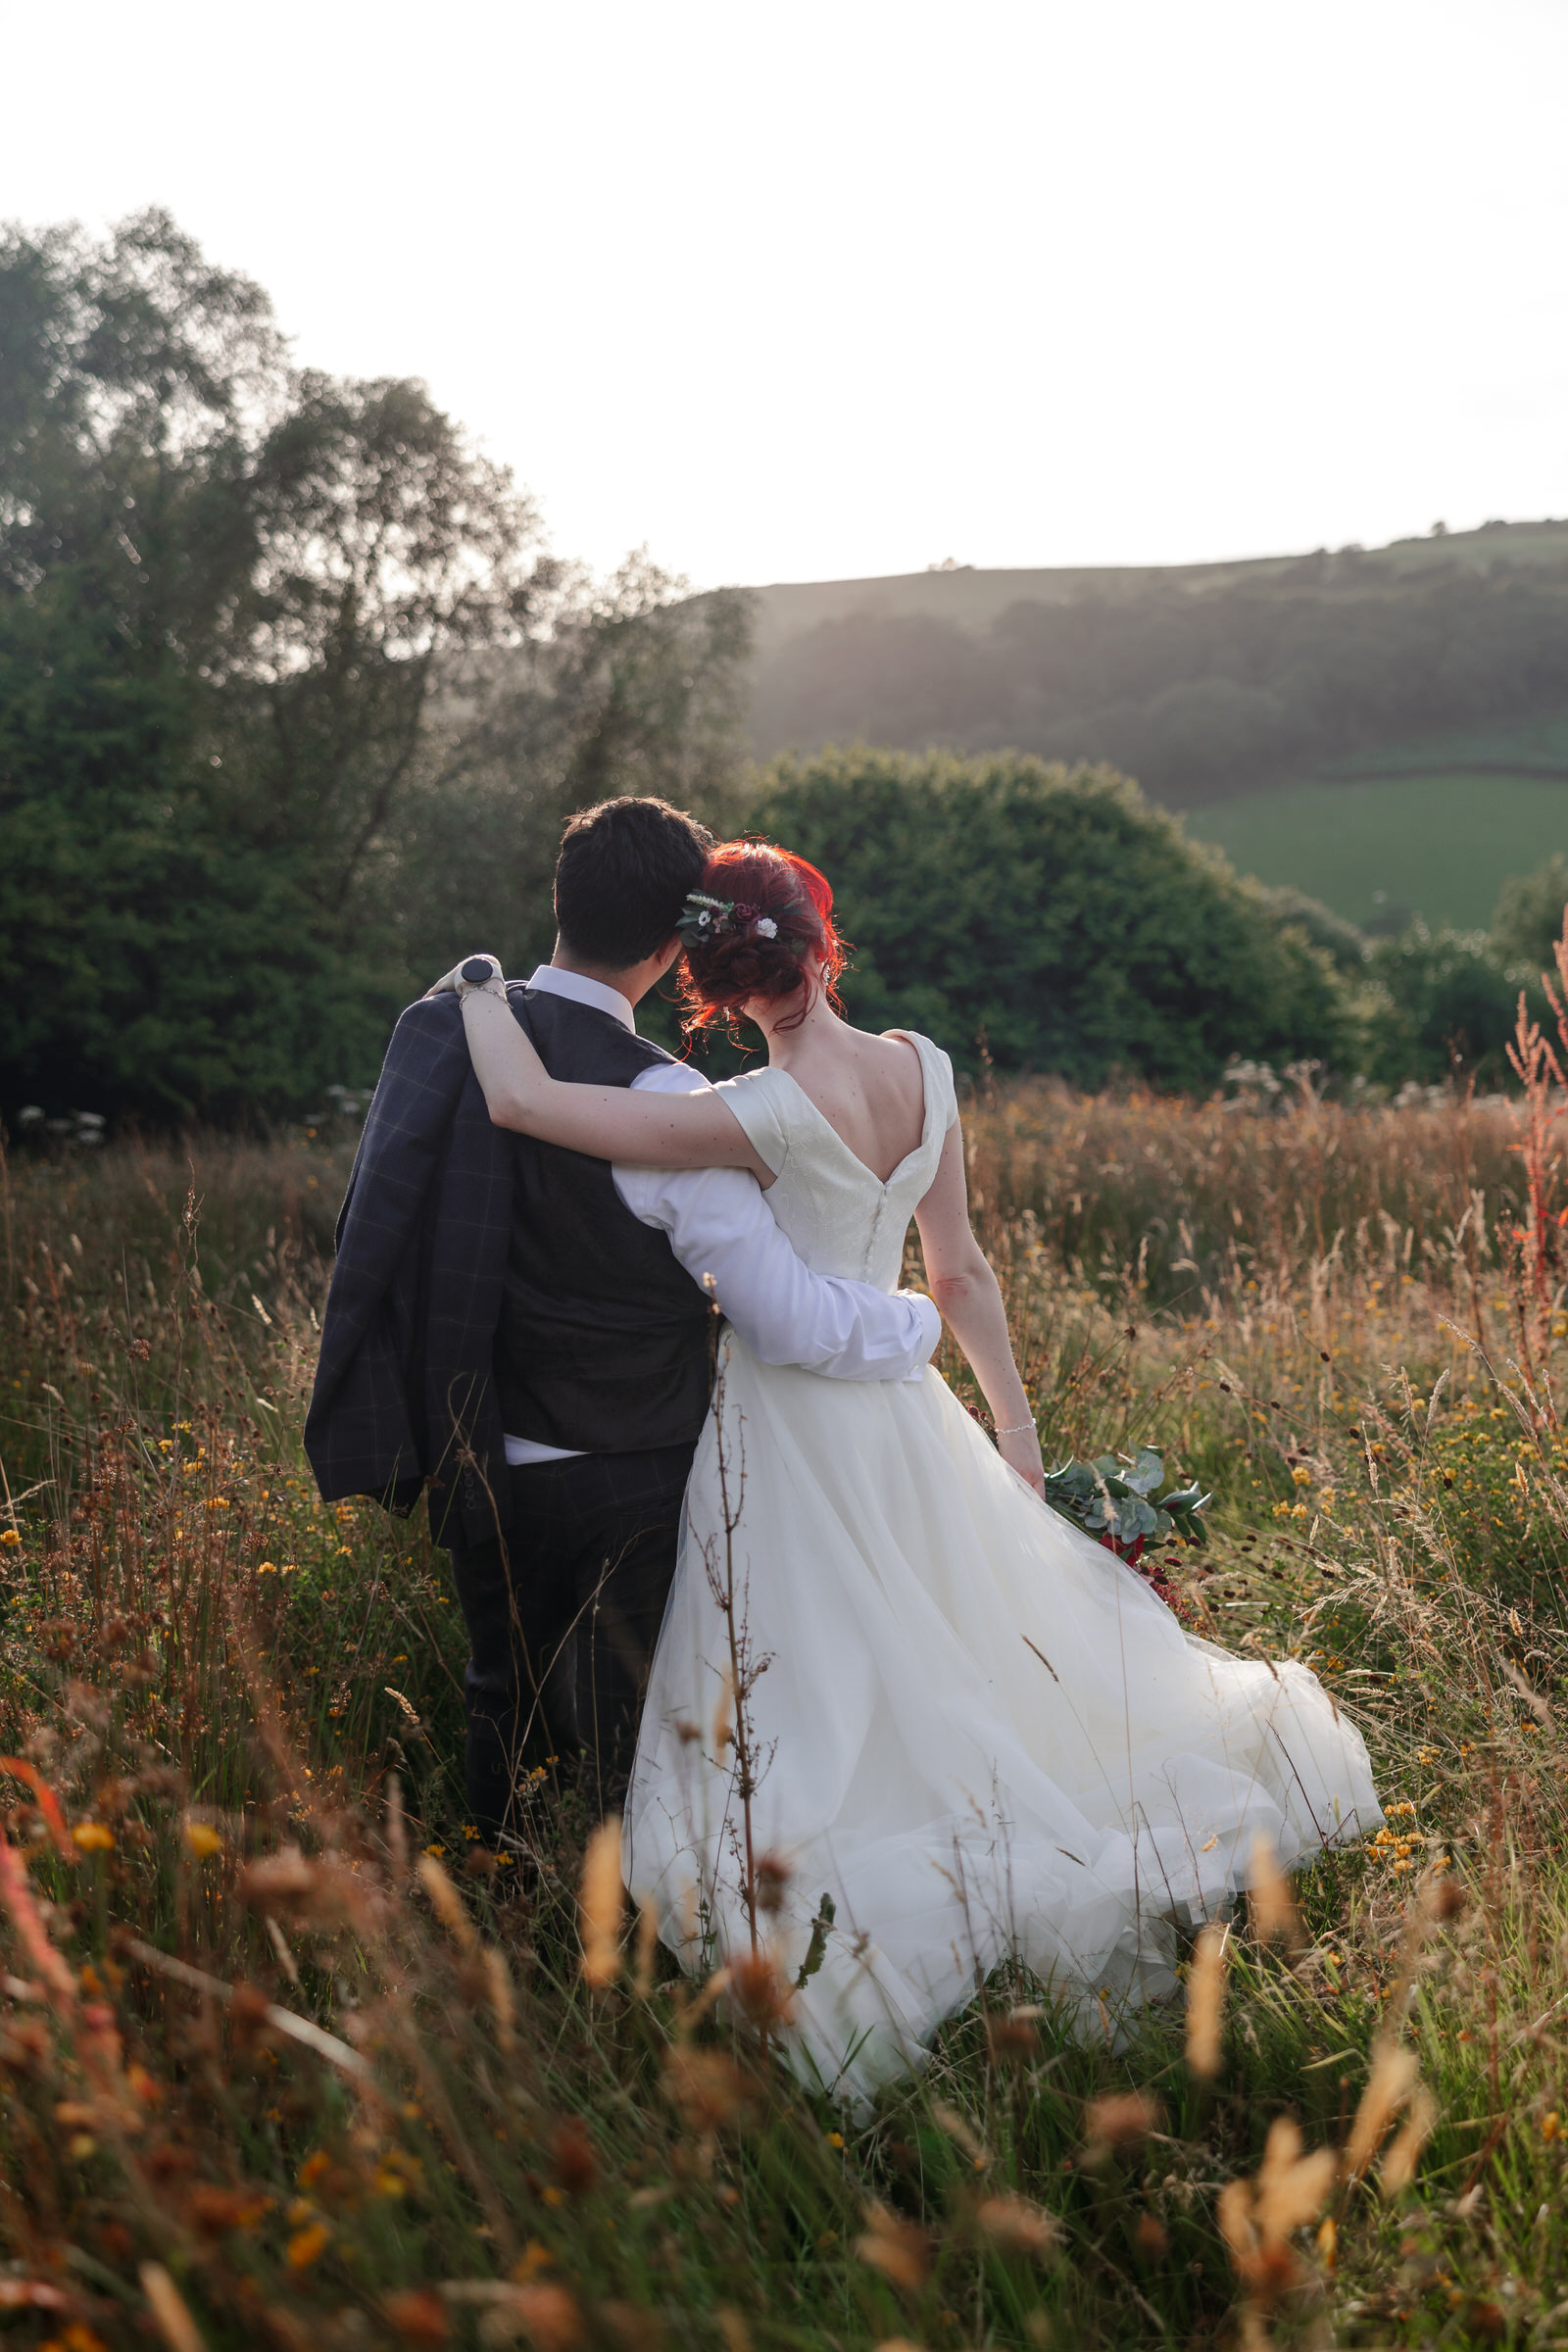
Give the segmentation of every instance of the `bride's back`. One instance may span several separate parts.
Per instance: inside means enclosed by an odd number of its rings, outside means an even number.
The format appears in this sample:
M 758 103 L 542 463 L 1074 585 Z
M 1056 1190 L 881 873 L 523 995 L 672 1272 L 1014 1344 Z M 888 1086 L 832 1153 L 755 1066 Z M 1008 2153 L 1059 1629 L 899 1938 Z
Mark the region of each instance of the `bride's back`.
M 882 1183 L 921 1145 L 924 1123 L 924 1086 L 919 1053 L 901 1032 L 878 1037 L 835 1020 L 809 1024 L 798 1034 L 777 1033 L 772 1042 L 770 1063 L 787 1071 L 851 1151 Z

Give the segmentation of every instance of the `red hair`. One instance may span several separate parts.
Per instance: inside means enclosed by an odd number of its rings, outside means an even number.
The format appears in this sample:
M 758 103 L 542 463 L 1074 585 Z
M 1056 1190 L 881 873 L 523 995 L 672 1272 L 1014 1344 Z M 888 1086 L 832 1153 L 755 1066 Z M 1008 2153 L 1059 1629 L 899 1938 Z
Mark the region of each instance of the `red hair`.
M 797 1026 L 810 1004 L 809 988 L 819 982 L 832 1004 L 839 1009 L 837 986 L 848 953 L 832 918 L 833 892 L 825 877 L 804 858 L 764 843 L 740 841 L 721 845 L 710 855 L 701 888 L 710 898 L 733 903 L 734 910 L 711 938 L 689 941 L 679 976 L 683 1030 L 688 1036 L 722 1028 L 734 1037 L 743 1005 L 755 999 L 778 1002 L 805 988 L 800 1009 L 784 1026 Z M 820 958 L 819 974 L 807 968 L 812 958 Z M 774 926 L 772 936 L 758 927 L 762 922 Z

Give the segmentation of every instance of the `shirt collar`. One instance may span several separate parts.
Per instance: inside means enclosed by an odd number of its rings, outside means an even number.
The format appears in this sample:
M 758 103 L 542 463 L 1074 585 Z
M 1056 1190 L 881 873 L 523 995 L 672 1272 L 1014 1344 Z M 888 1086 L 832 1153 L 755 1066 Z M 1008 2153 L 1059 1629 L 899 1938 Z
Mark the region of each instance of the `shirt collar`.
M 526 984 L 530 989 L 562 997 L 609 1014 L 635 1035 L 634 1008 L 624 995 L 604 983 L 581 974 L 552 965 L 539 965 Z

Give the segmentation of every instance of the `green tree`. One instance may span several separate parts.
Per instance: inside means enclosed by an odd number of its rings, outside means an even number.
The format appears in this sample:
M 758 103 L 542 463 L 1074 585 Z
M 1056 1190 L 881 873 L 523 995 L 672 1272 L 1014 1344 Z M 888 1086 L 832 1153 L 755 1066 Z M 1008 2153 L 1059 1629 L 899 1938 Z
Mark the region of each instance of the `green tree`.
M 1392 1086 L 1410 1080 L 1437 1085 L 1452 1077 L 1473 1076 L 1493 1086 L 1509 1084 L 1505 1048 L 1514 1026 L 1519 987 L 1500 967 L 1484 933 L 1432 932 L 1417 918 L 1396 937 L 1376 942 L 1369 953 L 1367 970 L 1382 994 L 1368 1026 L 1365 1053 L 1366 1074 Z M 1537 1012 L 1545 1009 L 1538 989 L 1531 992 Z
M 378 881 L 421 754 L 422 728 L 444 661 L 520 638 L 560 572 L 537 557 L 533 511 L 412 383 L 343 384 L 289 370 L 265 295 L 247 279 L 214 269 L 163 213 L 147 213 L 96 243 L 70 228 L 0 236 L 0 1096 L 172 1116 L 281 1108 L 330 1079 L 369 1070 L 406 984 Z
M 1053 768 L 1018 753 L 965 760 L 939 754 L 918 758 L 856 747 L 779 763 L 765 780 L 752 822 L 827 872 L 856 954 L 845 995 L 856 1019 L 874 1027 L 909 1024 L 938 1038 L 961 1066 L 975 1067 L 983 1048 L 1002 1070 L 1057 1071 L 1086 1086 L 1125 1071 L 1166 1088 L 1207 1088 L 1230 1056 L 1344 1059 L 1351 1035 L 1346 996 L 1329 956 L 1297 921 L 1280 923 L 1264 899 L 1109 770 Z
M 548 954 L 553 937 L 552 882 L 561 832 L 572 811 L 619 792 L 656 794 L 690 809 L 721 834 L 735 830 L 743 812 L 744 705 L 741 678 L 750 646 L 750 598 L 740 589 L 690 597 L 685 584 L 638 554 L 602 585 L 569 574 L 561 584 L 547 628 L 448 670 L 418 783 L 408 799 L 385 878 L 408 977 L 421 986 L 467 947 L 488 947 L 514 972 Z
M 1513 877 L 1503 884 L 1494 909 L 1490 936 L 1494 954 L 1502 964 L 1535 974 L 1555 972 L 1554 946 L 1561 936 L 1565 909 L 1568 906 L 1568 858 L 1557 853 L 1528 875 Z

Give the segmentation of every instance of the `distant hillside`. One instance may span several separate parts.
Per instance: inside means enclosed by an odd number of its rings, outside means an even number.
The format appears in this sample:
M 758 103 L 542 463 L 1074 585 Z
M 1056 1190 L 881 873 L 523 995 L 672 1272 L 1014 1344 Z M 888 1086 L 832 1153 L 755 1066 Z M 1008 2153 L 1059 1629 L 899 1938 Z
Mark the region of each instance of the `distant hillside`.
M 1544 521 L 1398 542 L 1389 547 L 1183 567 L 1009 571 L 961 568 L 881 579 L 770 586 L 757 591 L 750 728 L 758 756 L 858 739 L 916 750 L 938 744 L 971 752 L 1011 745 L 1055 759 L 1110 760 L 1169 807 L 1196 808 L 1326 774 L 1504 773 L 1568 780 L 1561 739 L 1530 737 L 1529 725 L 1568 715 L 1568 521 Z M 1481 743 L 1474 760 L 1441 746 L 1457 733 Z

